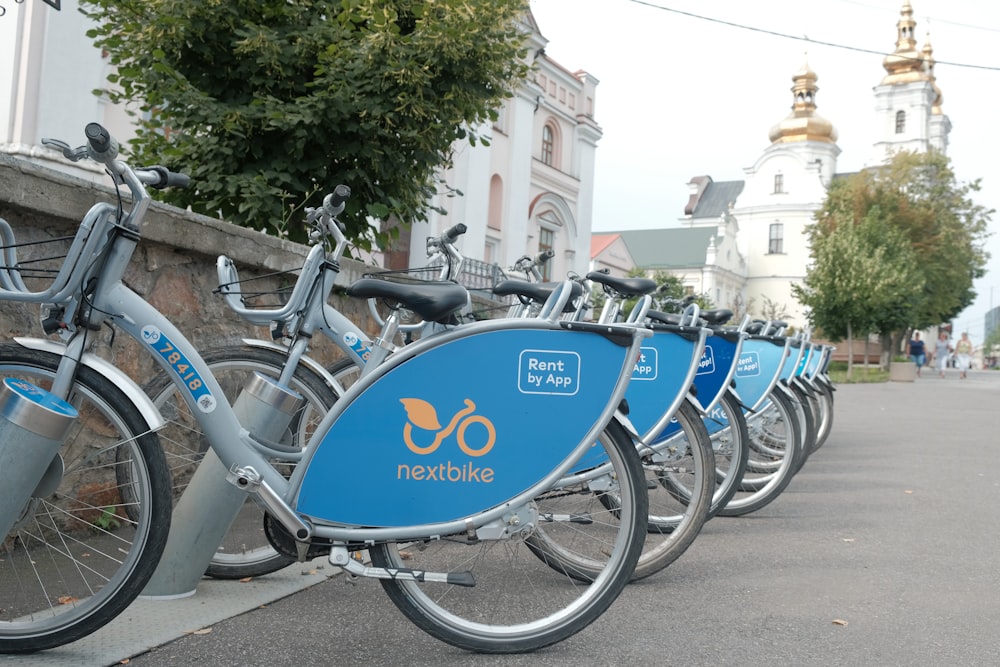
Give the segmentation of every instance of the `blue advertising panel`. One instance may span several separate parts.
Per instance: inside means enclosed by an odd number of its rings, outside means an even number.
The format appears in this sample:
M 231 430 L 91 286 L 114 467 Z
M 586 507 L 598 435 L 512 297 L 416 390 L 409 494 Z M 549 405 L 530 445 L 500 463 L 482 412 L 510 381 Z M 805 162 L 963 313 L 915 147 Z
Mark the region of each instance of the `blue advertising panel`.
M 640 358 L 626 393 L 630 419 L 639 434 L 645 434 L 657 424 L 677 401 L 678 397 L 689 389 L 686 381 L 695 358 L 697 341 L 673 332 L 655 331 L 653 336 L 644 341 Z
M 785 349 L 784 344 L 766 339 L 748 338 L 743 343 L 735 374 L 736 389 L 745 405 L 754 406 L 763 399 L 773 386 L 774 379 L 782 365 Z
M 790 348 L 790 355 L 781 370 L 780 379 L 785 380 L 789 380 L 799 368 L 799 364 L 802 358 L 803 346 L 801 342 L 793 341 Z
M 440 344 L 396 366 L 371 384 L 337 417 L 308 462 L 297 497 L 297 511 L 329 522 L 376 527 L 398 526 L 456 520 L 500 504 L 525 491 L 548 474 L 582 442 L 609 402 L 629 350 L 595 333 L 568 330 L 504 329 L 476 333 Z
M 813 345 L 808 365 L 805 372 L 806 376 L 811 379 L 815 377 L 819 369 L 822 359 L 824 351 L 822 347 L 818 345 Z
M 726 387 L 731 368 L 736 359 L 737 341 L 721 335 L 714 335 L 706 344 L 694 382 L 698 399 L 702 406 L 711 406 Z
M 795 372 L 795 377 L 800 377 L 804 375 L 809 364 L 813 351 L 812 346 L 806 343 L 803 343 L 803 351 L 798 365 Z

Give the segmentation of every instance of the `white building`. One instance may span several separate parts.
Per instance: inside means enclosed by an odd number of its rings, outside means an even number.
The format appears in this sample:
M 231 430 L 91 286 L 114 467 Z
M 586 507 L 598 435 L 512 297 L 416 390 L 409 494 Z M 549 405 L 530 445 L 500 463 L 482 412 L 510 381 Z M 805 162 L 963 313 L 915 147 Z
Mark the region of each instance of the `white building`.
M 498 121 L 484 133 L 490 137 L 490 146 L 457 143 L 454 167 L 441 175 L 445 182 L 465 196 L 440 198 L 432 203 L 449 214 L 432 213 L 429 222 L 418 224 L 400 238 L 409 244 L 384 258 L 408 266 L 422 266 L 426 261 L 424 240 L 461 221 L 469 228 L 459 245 L 472 266 L 496 263 L 505 268 L 524 255 L 536 255 L 542 250 L 553 249 L 556 254 L 545 270 L 550 276 L 565 276 L 568 271 L 587 272 L 590 255 L 595 155 L 601 132 L 594 115 L 597 79 L 583 71 L 568 71 L 544 54 L 546 41 L 529 11 L 524 22 L 534 74 L 503 106 Z M 94 95 L 92 91 L 107 86 L 108 63 L 86 35 L 87 19 L 77 11 L 77 0 L 61 0 L 61 11 L 40 1 L 17 2 L 0 0 L 7 11 L 0 18 L 0 98 L 8 101 L 0 106 L 0 151 L 48 161 L 48 166 L 101 180 L 104 174 L 88 163 L 71 164 L 41 146 L 41 138 L 58 138 L 75 145 L 82 143 L 84 125 L 98 121 L 124 142 L 135 136 L 132 121 L 124 110 Z
M 837 177 L 838 131 L 817 112 L 818 76 L 805 64 L 793 76 L 791 113 L 769 130 L 770 143 L 752 165 L 745 168 L 745 181 L 715 182 L 708 176 L 697 176 L 689 183 L 691 197 L 678 228 L 656 230 L 652 233 L 625 232 L 621 234 L 638 265 L 651 271 L 668 269 L 683 279 L 690 292 L 707 294 L 717 306 L 741 310 L 744 303 L 752 316 L 781 317 L 800 327 L 806 323 L 802 308 L 793 297 L 791 287 L 804 279 L 810 260 L 805 227 L 812 223 L 832 180 Z M 946 153 L 951 123 L 942 110 L 942 95 L 935 78 L 933 52 L 928 40 L 919 50 L 914 35 L 916 25 L 909 0 L 903 0 L 894 51 L 883 59 L 884 76 L 875 88 L 875 122 L 881 131 L 867 166 L 882 165 L 893 152 L 937 150 Z M 689 253 L 672 265 L 664 260 L 677 254 L 678 243 L 706 254 L 700 270 L 685 263 L 693 260 Z M 715 253 L 708 239 L 695 239 L 693 231 L 706 226 L 716 228 L 721 236 L 713 238 Z M 732 229 L 737 235 L 736 247 L 721 254 L 723 229 Z M 734 220 L 725 227 L 720 223 L 722 214 Z
M 104 182 L 103 172 L 97 165 L 86 162 L 73 165 L 41 146 L 41 138 L 61 139 L 75 146 L 83 143 L 83 129 L 88 122 L 100 122 L 115 136 L 124 142 L 134 136 L 132 122 L 124 110 L 93 94 L 94 89 L 107 87 L 108 64 L 86 33 L 89 21 L 79 12 L 77 0 L 61 0 L 58 8 L 40 1 L 15 2 L 7 0 L 2 3 L 6 10 L 0 18 L 0 152 L 46 161 L 46 166 Z
M 529 10 L 525 23 L 529 33 L 529 56 L 535 68 L 534 73 L 501 108 L 498 120 L 487 131 L 490 145 L 457 145 L 453 167 L 442 174 L 447 185 L 464 193 L 462 197 L 439 197 L 434 203 L 448 214 L 432 213 L 428 222 L 412 226 L 408 240 L 403 233 L 406 266 L 420 266 L 425 262 L 424 241 L 461 221 L 469 227 L 458 246 L 466 258 L 507 267 L 524 255 L 534 256 L 547 249 L 555 252 L 554 258 L 543 267 L 545 277 L 559 278 L 571 271 L 585 275 L 590 264 L 596 146 L 603 133 L 595 119 L 596 78 L 583 71 L 570 72 L 544 54 L 546 42 Z

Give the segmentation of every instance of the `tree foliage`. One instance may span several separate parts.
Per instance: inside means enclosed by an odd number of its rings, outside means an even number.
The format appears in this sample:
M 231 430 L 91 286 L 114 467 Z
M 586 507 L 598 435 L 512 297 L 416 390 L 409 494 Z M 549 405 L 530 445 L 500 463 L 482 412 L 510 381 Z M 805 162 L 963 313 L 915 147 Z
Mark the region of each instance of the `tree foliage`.
M 864 171 L 833 182 L 814 224 L 808 228 L 813 263 L 802 286 L 794 291 L 809 309 L 812 323 L 834 340 L 853 335 L 876 333 L 897 335 L 911 327 L 922 329 L 951 319 L 974 301 L 973 280 L 982 276 L 988 256 L 983 248 L 992 211 L 975 204 L 969 196 L 979 190 L 979 181 L 959 184 L 947 158 L 937 150 L 924 153 L 898 152 L 883 168 Z
M 526 0 L 220 0 L 80 0 L 96 27 L 88 33 L 115 66 L 106 95 L 137 110 L 138 135 L 131 147 L 138 161 L 164 164 L 190 174 L 197 189 L 167 193 L 170 202 L 251 227 L 303 238 L 298 210 L 342 182 L 354 191 L 344 219 L 353 239 L 369 237 L 368 217 L 409 222 L 426 219 L 438 168 L 448 164 L 455 139 L 484 140 L 471 129 L 495 116 L 500 104 L 528 74 L 521 26 Z

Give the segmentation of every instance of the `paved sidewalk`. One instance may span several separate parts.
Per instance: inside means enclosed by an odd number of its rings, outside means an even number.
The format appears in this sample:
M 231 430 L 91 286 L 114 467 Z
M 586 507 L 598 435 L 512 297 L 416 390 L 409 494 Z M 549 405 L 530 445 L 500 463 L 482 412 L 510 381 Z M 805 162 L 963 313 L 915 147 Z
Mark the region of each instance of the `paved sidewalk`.
M 389 603 L 377 582 L 328 578 L 330 568 L 294 566 L 274 582 L 205 582 L 193 598 L 168 602 L 145 602 L 99 633 L 76 644 L 37 655 L 3 660 L 6 665 L 111 665 L 129 657 L 132 666 L 333 664 L 538 665 L 845 665 L 1000 665 L 1000 530 L 1000 372 L 973 371 L 962 381 L 953 370 L 945 380 L 926 373 L 915 382 L 841 386 L 836 394 L 835 424 L 827 444 L 812 457 L 782 496 L 762 511 L 746 517 L 713 519 L 684 556 L 659 575 L 629 587 L 608 613 L 583 632 L 556 646 L 528 656 L 476 656 L 451 648 L 417 630 Z

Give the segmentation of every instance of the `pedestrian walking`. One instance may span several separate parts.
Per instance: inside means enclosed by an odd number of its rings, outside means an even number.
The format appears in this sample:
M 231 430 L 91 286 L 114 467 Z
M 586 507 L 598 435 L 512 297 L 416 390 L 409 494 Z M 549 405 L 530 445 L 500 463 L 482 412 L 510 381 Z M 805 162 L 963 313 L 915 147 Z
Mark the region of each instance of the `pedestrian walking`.
M 935 344 L 934 355 L 934 362 L 941 378 L 945 378 L 945 373 L 952 349 L 947 332 L 941 332 L 938 339 Z
M 925 342 L 921 340 L 919 332 L 915 332 L 913 338 L 909 343 L 909 354 L 916 366 L 916 371 L 917 377 L 921 377 L 921 370 L 926 362 L 926 357 Z
M 956 365 L 960 372 L 960 379 L 965 379 L 967 376 L 967 371 L 971 365 L 971 359 L 973 351 L 973 346 L 967 332 L 962 332 L 961 338 L 955 346 Z

